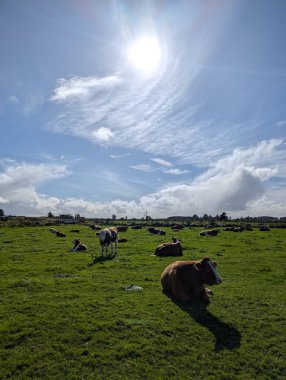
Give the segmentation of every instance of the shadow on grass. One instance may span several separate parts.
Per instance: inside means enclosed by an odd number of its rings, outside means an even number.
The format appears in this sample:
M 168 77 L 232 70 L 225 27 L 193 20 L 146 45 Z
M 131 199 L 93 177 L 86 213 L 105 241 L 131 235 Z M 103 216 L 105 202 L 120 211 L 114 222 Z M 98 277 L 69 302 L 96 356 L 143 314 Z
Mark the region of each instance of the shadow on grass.
M 92 262 L 89 264 L 87 265 L 92 266 L 96 264 L 101 263 L 112 260 L 118 255 L 115 252 L 114 254 L 106 256 L 101 256 L 103 255 L 95 257 L 92 258 Z
M 167 295 L 171 300 L 191 317 L 198 323 L 205 327 L 212 332 L 215 337 L 216 341 L 215 346 L 215 351 L 220 351 L 224 349 L 231 350 L 240 346 L 241 334 L 237 329 L 230 325 L 221 321 L 207 310 L 208 302 L 200 301 L 195 302 L 191 303 L 179 301 Z

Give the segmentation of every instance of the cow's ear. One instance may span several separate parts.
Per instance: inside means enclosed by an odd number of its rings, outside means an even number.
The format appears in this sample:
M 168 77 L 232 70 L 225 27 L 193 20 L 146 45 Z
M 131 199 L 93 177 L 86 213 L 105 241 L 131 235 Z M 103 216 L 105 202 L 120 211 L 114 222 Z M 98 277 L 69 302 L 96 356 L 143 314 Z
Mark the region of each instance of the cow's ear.
M 212 261 L 212 264 L 215 266 L 213 267 L 217 267 L 217 262 L 216 261 Z

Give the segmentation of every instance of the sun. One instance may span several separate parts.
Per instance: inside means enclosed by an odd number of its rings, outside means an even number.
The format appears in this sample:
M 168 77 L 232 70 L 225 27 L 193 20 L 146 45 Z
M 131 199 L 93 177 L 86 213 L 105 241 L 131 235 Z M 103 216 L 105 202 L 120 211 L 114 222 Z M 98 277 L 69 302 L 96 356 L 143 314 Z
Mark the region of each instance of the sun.
M 143 72 L 147 73 L 151 73 L 155 71 L 159 68 L 161 57 L 161 53 L 160 44 L 157 38 L 151 37 L 143 37 L 138 39 L 131 44 L 130 45 L 127 50 L 127 54 L 128 62 L 135 68 Z

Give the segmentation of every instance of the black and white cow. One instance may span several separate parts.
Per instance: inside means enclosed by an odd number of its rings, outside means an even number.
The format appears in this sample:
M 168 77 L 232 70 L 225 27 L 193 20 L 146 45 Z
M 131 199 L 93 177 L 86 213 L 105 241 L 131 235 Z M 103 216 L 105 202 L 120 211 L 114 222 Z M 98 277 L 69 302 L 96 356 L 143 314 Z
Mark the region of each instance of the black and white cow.
M 76 238 L 71 242 L 75 245 L 74 246 L 71 250 L 74 252 L 80 251 L 84 251 L 87 250 L 87 246 L 83 243 L 80 242 L 80 239 Z

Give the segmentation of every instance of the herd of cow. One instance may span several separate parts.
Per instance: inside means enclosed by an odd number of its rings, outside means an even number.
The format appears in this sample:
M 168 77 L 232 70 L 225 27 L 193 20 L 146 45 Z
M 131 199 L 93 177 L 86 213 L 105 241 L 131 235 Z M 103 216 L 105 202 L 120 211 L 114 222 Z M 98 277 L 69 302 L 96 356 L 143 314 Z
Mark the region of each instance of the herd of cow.
M 201 260 L 193 261 L 175 261 L 166 267 L 161 276 L 161 282 L 164 292 L 172 297 L 182 301 L 189 301 L 197 299 L 201 299 L 205 301 L 209 301 L 209 295 L 213 292 L 204 286 L 207 285 L 216 285 L 221 283 L 222 279 L 218 274 L 216 269 L 217 263 L 206 257 Z M 119 239 L 119 232 L 126 232 L 129 226 L 120 226 L 101 229 L 101 226 L 92 225 L 90 229 L 101 232 L 97 232 L 101 249 L 101 255 L 106 258 L 109 254 L 109 247 L 111 251 L 111 256 L 113 256 L 115 247 L 115 255 L 118 251 L 118 242 L 128 242 L 125 238 Z M 177 238 L 173 237 L 171 242 L 161 243 L 155 250 L 154 255 L 159 257 L 172 256 L 176 257 L 183 255 L 183 249 L 181 243 Z M 72 241 L 74 247 L 70 250 L 74 252 L 87 250 L 87 246 L 77 238 Z M 217 229 L 210 229 L 200 232 L 200 236 L 217 236 L 221 231 Z M 245 230 L 252 230 L 252 227 L 225 227 L 223 231 L 241 232 Z M 153 235 L 165 235 L 165 232 L 160 229 L 149 227 L 148 232 Z M 65 237 L 64 233 L 60 232 L 53 228 L 49 230 L 60 237 Z M 175 225 L 171 227 L 173 231 L 178 231 L 184 227 L 180 225 Z M 141 229 L 142 225 L 131 226 L 132 229 Z M 269 231 L 269 228 L 263 226 L 259 229 L 262 231 Z M 79 232 L 79 230 L 71 230 L 71 232 Z

